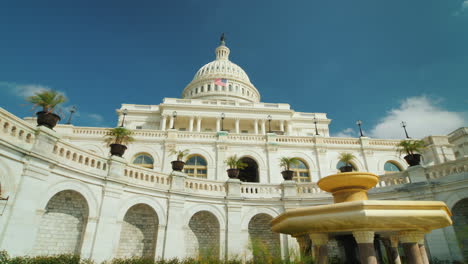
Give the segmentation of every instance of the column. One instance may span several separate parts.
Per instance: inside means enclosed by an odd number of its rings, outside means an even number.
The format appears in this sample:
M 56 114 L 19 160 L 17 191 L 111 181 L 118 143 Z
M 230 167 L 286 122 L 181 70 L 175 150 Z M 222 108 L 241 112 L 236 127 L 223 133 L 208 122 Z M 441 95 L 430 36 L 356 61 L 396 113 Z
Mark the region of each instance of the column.
M 285 129 L 284 124 L 284 120 L 280 120 L 280 131 L 284 132 L 284 127 Z
M 254 121 L 254 134 L 258 134 L 258 121 L 256 118 Z
M 385 246 L 386 251 L 389 263 L 390 264 L 401 264 L 401 262 L 398 250 L 398 237 L 396 236 L 389 236 L 391 237 L 383 238 L 383 240 L 382 240 Z
M 407 263 L 418 264 L 424 264 L 419 248 L 418 243 L 421 239 L 424 239 L 424 233 L 418 232 L 401 232 L 400 235 L 400 240 L 403 246 L 404 251 L 407 258 Z
M 194 117 L 192 115 L 189 120 L 189 131 L 192 132 L 193 132 L 194 121 Z
M 377 264 L 378 262 L 377 263 L 376 253 L 374 247 L 374 232 L 372 231 L 354 231 L 356 232 L 352 232 L 355 239 L 358 245 L 359 251 L 360 260 L 362 264 Z
M 287 121 L 287 135 L 290 135 L 291 137 L 292 133 L 292 126 L 291 121 Z
M 220 124 L 221 120 L 222 119 L 218 118 L 216 120 L 216 130 L 218 133 L 221 129 L 221 125 Z
M 429 264 L 429 261 L 427 253 L 425 247 L 424 239 L 421 239 L 418 243 L 419 250 L 424 264 Z
M 171 115 L 169 125 L 169 129 L 172 129 L 174 126 L 174 117 L 172 116 Z
M 235 119 L 235 133 L 239 134 L 240 132 L 239 126 L 240 120 L 241 119 Z
M 227 217 L 226 216 L 227 222 L 226 252 L 227 256 L 231 258 L 234 257 L 241 256 L 245 248 L 245 244 L 240 243 L 243 239 L 244 234 L 241 232 L 242 226 L 241 228 L 242 211 L 241 213 L 242 206 L 240 202 L 228 201 L 226 205 Z
M 317 248 L 315 250 L 317 251 L 315 255 L 318 256 L 317 259 L 317 264 L 327 264 L 328 262 L 328 251 L 327 247 L 328 239 L 328 234 L 324 233 L 312 233 L 308 235 L 310 236 L 310 238 L 312 241 L 312 245 Z
M 202 118 L 201 117 L 197 117 L 197 132 L 201 132 L 201 124 Z
M 162 116 L 162 118 L 160 122 L 160 130 L 161 130 L 165 131 L 166 129 L 167 116 L 163 115 L 165 116 Z
M 263 135 L 266 134 L 266 123 L 265 125 L 266 121 L 267 120 L 261 120 L 261 132 Z

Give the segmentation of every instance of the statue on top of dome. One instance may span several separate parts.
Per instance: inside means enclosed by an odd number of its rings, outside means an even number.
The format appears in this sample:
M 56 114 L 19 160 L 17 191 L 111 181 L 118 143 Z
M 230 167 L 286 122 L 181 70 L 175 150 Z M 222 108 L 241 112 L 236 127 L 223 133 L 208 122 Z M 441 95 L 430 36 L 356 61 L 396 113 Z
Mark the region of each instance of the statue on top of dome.
M 225 45 L 225 38 L 224 31 L 221 35 L 220 39 L 221 45 Z

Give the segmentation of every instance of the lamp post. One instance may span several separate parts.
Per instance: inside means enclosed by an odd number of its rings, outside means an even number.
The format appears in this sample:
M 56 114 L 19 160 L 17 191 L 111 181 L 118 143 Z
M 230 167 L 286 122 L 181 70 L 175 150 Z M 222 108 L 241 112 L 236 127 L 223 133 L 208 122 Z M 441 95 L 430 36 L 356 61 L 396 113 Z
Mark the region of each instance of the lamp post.
M 272 117 L 271 115 L 268 115 L 267 120 L 268 118 L 269 126 L 269 132 L 267 133 L 272 133 L 271 129 L 271 125 Z
M 225 113 L 221 113 L 221 131 L 224 131 L 224 125 Z
M 74 113 L 75 113 L 77 109 L 76 106 L 72 106 L 69 111 L 70 113 L 69 119 L 68 120 L 66 124 L 71 124 L 72 117 Z
M 125 118 L 128 112 L 128 110 L 127 109 L 123 109 L 122 113 L 123 115 L 123 117 L 122 122 L 120 127 L 124 127 Z
M 175 111 L 173 111 L 172 116 L 173 116 L 173 120 L 172 127 L 171 129 L 175 129 L 175 124 L 177 116 L 177 112 Z
M 315 115 L 314 116 L 313 120 L 315 127 L 315 132 L 317 136 L 319 135 L 317 125 L 317 119 Z
M 362 130 L 361 124 L 362 126 L 362 121 L 361 120 L 357 120 L 356 124 L 359 126 L 360 136 L 360 137 L 364 137 Z
M 410 138 L 408 134 L 406 128 L 407 124 L 404 120 L 403 122 L 402 120 L 401 125 L 403 128 L 407 139 L 409 139 Z

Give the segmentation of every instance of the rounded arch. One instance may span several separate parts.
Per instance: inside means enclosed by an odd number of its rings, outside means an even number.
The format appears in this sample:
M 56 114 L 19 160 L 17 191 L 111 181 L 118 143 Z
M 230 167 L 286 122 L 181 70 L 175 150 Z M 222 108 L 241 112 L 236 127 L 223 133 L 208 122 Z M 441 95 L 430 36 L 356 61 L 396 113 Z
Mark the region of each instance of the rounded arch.
M 137 145 L 131 144 L 131 146 L 130 144 L 126 153 L 126 157 L 131 157 L 130 163 L 131 162 L 132 162 L 134 157 L 136 157 L 136 155 L 141 153 L 145 153 L 149 155 L 153 158 L 155 166 L 160 163 L 161 160 L 156 149 L 150 146 L 144 145 Z
M 387 156 L 380 157 L 377 162 L 377 166 L 378 170 L 383 171 L 385 171 L 384 167 L 387 162 L 392 162 L 396 165 L 403 170 L 404 170 L 408 167 L 406 161 L 403 159 L 397 156 L 389 155 L 385 155 Z
M 221 244 L 220 246 L 221 234 L 221 224 L 216 216 L 210 211 L 203 210 L 197 212 L 191 216 L 185 232 L 186 250 L 187 254 L 192 257 L 211 258 L 214 256 L 220 257 L 220 252 Z
M 312 180 L 311 170 L 310 167 L 306 161 L 301 158 L 297 157 L 294 157 L 297 159 L 297 163 L 290 166 L 290 170 L 294 172 L 293 176 L 293 180 L 297 182 L 311 182 Z
M 190 209 L 186 210 L 185 217 L 185 222 L 187 226 L 190 220 L 193 215 L 200 211 L 207 211 L 213 214 L 217 219 L 220 224 L 220 229 L 222 230 L 226 229 L 224 228 L 226 221 L 225 215 L 223 210 L 213 205 L 205 204 L 201 204 L 188 208 Z
M 248 230 L 248 226 L 250 221 L 255 215 L 260 214 L 265 214 L 270 215 L 273 219 L 281 213 L 277 210 L 273 208 L 254 208 L 250 210 L 242 217 L 241 224 L 241 230 L 246 231 Z
M 207 165 L 208 167 L 215 166 L 215 162 L 212 156 L 212 154 L 204 149 L 200 148 L 190 148 L 190 151 L 189 156 L 197 155 L 201 156 L 207 161 Z
M 260 213 L 253 216 L 250 220 L 248 226 L 248 231 L 250 243 L 252 245 L 251 249 L 253 257 L 255 263 L 263 263 L 267 262 L 267 259 L 271 257 L 279 257 L 281 253 L 280 238 L 280 234 L 273 232 L 271 228 L 270 223 L 273 218 L 270 214 Z
M 161 225 L 165 226 L 166 224 L 165 220 L 166 220 L 165 210 L 157 200 L 148 197 L 142 196 L 135 196 L 131 198 L 124 200 L 124 201 L 120 206 L 117 216 L 117 221 L 123 221 L 124 218 L 129 209 L 135 205 L 139 204 L 143 204 L 147 205 L 154 210 L 159 220 L 159 225 Z
M 244 168 L 240 169 L 238 178 L 242 181 L 245 182 L 260 182 L 260 169 L 258 164 L 256 160 L 250 157 L 246 156 L 243 156 L 239 158 L 241 162 L 242 162 L 247 165 Z
M 197 154 L 192 154 L 187 157 L 185 161 L 184 172 L 188 175 L 193 177 L 206 178 L 207 178 L 208 174 L 208 164 L 206 159 L 204 156 Z
M 357 171 L 364 171 L 365 169 L 364 163 L 361 161 L 359 157 L 361 155 L 355 155 L 355 157 L 351 162 L 351 163 Z M 336 156 L 330 160 L 330 168 L 333 172 L 333 170 L 338 170 L 337 166 L 339 163 L 339 157 L 338 159 L 339 153 L 336 153 Z M 357 153 L 353 153 L 351 154 L 355 154 Z
M 310 170 L 314 170 L 314 171 L 318 169 L 314 161 L 313 157 L 305 153 L 297 152 L 292 152 L 287 156 L 294 157 L 301 159 L 304 163 L 305 162 L 309 169 Z
M 453 226 L 458 243 L 463 255 L 465 259 L 468 259 L 468 249 L 465 245 L 468 240 L 468 234 L 467 230 L 468 222 L 468 198 L 465 198 L 455 203 L 452 210 L 452 214 Z
M 253 150 L 237 149 L 236 148 L 235 152 L 238 157 L 248 157 L 253 159 L 254 160 L 255 160 L 259 167 L 259 169 L 264 170 L 267 168 L 266 162 L 262 155 L 258 152 Z
M 93 218 L 98 218 L 98 203 L 96 198 L 91 189 L 85 184 L 81 182 L 74 180 L 66 180 L 55 184 L 52 186 L 40 196 L 44 198 L 39 201 L 38 208 L 42 209 L 46 207 L 50 199 L 59 192 L 69 190 L 74 191 L 78 193 L 83 196 L 88 205 L 88 211 L 89 209 L 88 217 Z
M 134 154 L 132 158 L 131 159 L 131 163 L 135 165 L 141 166 L 147 168 L 153 169 L 155 164 L 155 161 L 152 155 L 146 152 L 140 152 L 135 154 Z
M 104 149 L 96 145 L 90 144 L 86 144 L 81 147 L 96 154 L 103 157 L 107 155 L 105 154 L 108 153 L 104 151 Z
M 389 173 L 395 172 L 399 172 L 404 170 L 404 169 L 397 161 L 393 160 L 388 160 L 384 163 L 383 170 L 386 172 L 391 172 Z
M 444 199 L 446 204 L 448 208 L 452 211 L 457 202 L 458 202 L 464 199 L 468 198 L 468 194 L 466 194 L 466 191 L 454 191 L 456 192 L 451 192 L 446 199 Z

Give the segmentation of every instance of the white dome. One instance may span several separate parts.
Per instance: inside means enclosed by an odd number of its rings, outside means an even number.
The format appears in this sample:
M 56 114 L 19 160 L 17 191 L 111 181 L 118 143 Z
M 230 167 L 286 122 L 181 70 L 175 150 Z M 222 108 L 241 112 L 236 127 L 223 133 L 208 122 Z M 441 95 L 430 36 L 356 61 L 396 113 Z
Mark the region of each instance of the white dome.
M 230 52 L 229 48 L 225 46 L 224 39 L 222 37 L 220 46 L 216 48 L 216 60 L 208 63 L 199 69 L 192 80 L 183 91 L 182 98 L 223 100 L 247 102 L 260 102 L 260 95 L 258 91 L 250 81 L 249 77 L 242 68 L 229 60 L 229 56 Z

